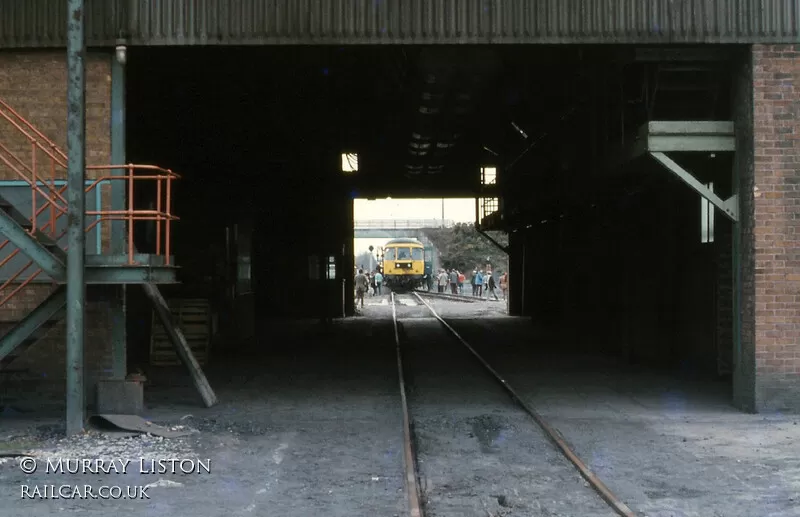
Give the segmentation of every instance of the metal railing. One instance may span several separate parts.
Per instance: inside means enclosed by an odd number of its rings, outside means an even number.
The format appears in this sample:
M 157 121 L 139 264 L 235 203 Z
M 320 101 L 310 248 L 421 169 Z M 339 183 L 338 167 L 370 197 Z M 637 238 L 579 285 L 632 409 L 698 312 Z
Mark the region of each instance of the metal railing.
M 165 255 L 165 265 L 170 265 L 171 256 L 171 222 L 179 219 L 172 213 L 172 182 L 181 177 L 170 170 L 152 165 L 123 164 L 115 165 L 86 166 L 87 171 L 96 171 L 97 178 L 90 178 L 91 183 L 84 189 L 89 194 L 106 182 L 125 182 L 126 209 L 85 211 L 85 215 L 95 219 L 84 229 L 89 232 L 99 225 L 111 221 L 125 221 L 127 225 L 127 256 L 129 265 L 135 265 L 135 249 L 133 239 L 134 221 L 156 221 L 156 255 Z M 0 119 L 9 123 L 30 146 L 30 163 L 26 163 L 4 143 L 0 141 L 0 162 L 31 187 L 31 209 L 29 234 L 45 234 L 57 241 L 65 235 L 66 230 L 58 232 L 58 220 L 68 212 L 68 204 L 64 196 L 67 186 L 56 187 L 56 183 L 66 177 L 67 157 L 61 149 L 6 103 L 0 99 Z M 155 182 L 156 194 L 155 209 L 143 210 L 134 208 L 134 198 L 137 182 Z M 0 300 L 0 307 L 43 272 L 39 269 Z M 35 263 L 31 260 L 0 286 L 2 293 Z M 4 266 L 21 251 L 17 248 L 0 262 L 0 267 Z M 49 216 L 47 222 L 38 227 L 40 216 L 46 212 Z M 11 243 L 7 238 L 0 246 L 0 251 Z M 38 159 L 44 155 L 45 167 Z
M 456 224 L 453 220 L 445 219 L 377 219 L 373 220 L 367 220 L 355 221 L 354 225 L 354 229 L 358 230 L 373 229 L 411 229 L 434 228 L 439 228 L 443 227 L 448 228 L 452 227 Z

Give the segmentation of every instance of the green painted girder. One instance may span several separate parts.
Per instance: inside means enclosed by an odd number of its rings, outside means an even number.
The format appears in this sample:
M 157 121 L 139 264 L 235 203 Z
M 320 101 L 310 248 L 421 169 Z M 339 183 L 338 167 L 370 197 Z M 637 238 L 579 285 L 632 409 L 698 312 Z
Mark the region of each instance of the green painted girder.
M 734 152 L 736 148 L 734 125 L 732 121 L 652 121 L 641 126 L 635 138 L 617 152 L 612 155 L 609 161 L 609 169 L 615 169 L 648 153 L 658 152 L 662 153 L 677 152 Z
M 178 283 L 176 272 L 177 268 L 169 267 L 131 266 L 87 266 L 85 273 L 85 283 L 96 285 L 101 284 L 108 285 L 131 284 L 169 284 Z
M 0 234 L 3 235 L 23 253 L 36 263 L 46 274 L 55 279 L 64 278 L 66 274 L 66 270 L 63 250 L 51 239 L 40 232 L 36 232 L 34 237 L 26 229 L 30 229 L 31 225 L 30 221 L 21 214 L 2 198 L 0 198 Z
M 662 152 L 650 152 L 651 156 L 668 170 L 678 177 L 682 181 L 699 194 L 719 209 L 730 219 L 735 222 L 739 221 L 738 198 L 737 194 L 725 200 L 723 200 L 686 170 Z
M 674 152 L 683 153 L 694 153 L 735 152 L 736 148 L 734 123 L 730 121 L 651 121 L 640 128 L 638 137 L 625 147 L 621 153 L 614 156 L 609 165 L 613 168 L 645 155 L 653 158 L 666 169 L 715 206 L 727 217 L 736 223 L 739 218 L 739 200 L 737 194 L 725 200 L 722 199 L 666 154 Z
M 652 121 L 640 128 L 639 141 L 645 143 L 645 149 L 649 152 L 734 152 L 736 148 L 734 126 L 733 121 Z
M 62 285 L 54 291 L 37 307 L 29 313 L 0 339 L 0 370 L 4 369 L 7 365 L 28 348 L 39 340 L 57 323 L 64 318 L 66 312 L 65 308 L 66 302 L 66 287 Z
M 85 283 L 90 284 L 104 284 L 108 285 L 129 284 L 168 284 L 177 283 L 177 266 L 166 265 L 165 257 L 154 255 L 137 253 L 133 256 L 135 264 L 130 265 L 127 254 L 123 255 L 87 255 L 85 262 Z M 170 264 L 174 262 L 175 258 L 171 257 Z
M 151 284 L 144 284 L 143 288 L 145 293 L 150 300 L 180 360 L 188 370 L 199 393 L 206 407 L 211 407 L 217 403 L 217 398 L 206 377 L 194 355 L 183 333 L 173 320 L 171 311 L 167 303 L 156 286 Z

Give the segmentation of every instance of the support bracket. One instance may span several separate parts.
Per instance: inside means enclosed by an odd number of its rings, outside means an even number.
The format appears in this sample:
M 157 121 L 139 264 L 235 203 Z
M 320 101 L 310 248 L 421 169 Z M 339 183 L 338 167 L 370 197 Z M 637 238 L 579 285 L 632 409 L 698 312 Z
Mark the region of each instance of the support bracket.
M 614 168 L 647 154 L 721 211 L 727 217 L 734 222 L 739 222 L 739 199 L 736 194 L 724 201 L 666 154 L 671 152 L 694 153 L 735 152 L 736 146 L 733 121 L 651 121 L 641 127 L 637 137 L 623 148 L 620 153 L 615 153 L 609 161 L 609 166 Z
M 509 255 L 509 250 L 507 246 L 504 246 L 498 242 L 493 238 L 485 231 L 481 229 L 477 224 L 476 229 L 480 235 L 481 235 L 489 241 L 496 247 L 505 253 Z
M 44 336 L 53 324 L 57 323 L 65 316 L 66 294 L 66 287 L 61 285 L 54 291 L 37 307 L 29 313 L 0 339 L 0 369 L 6 368 L 7 364 Z
M 651 156 L 662 165 L 708 201 L 718 208 L 729 218 L 735 222 L 739 222 L 738 196 L 734 195 L 726 200 L 723 200 L 707 187 L 663 152 L 650 152 Z
M 211 407 L 217 403 L 217 398 L 194 355 L 181 330 L 175 323 L 172 318 L 169 306 L 155 285 L 145 283 L 143 287 L 145 293 L 150 300 L 181 361 L 188 370 L 199 393 L 206 407 Z

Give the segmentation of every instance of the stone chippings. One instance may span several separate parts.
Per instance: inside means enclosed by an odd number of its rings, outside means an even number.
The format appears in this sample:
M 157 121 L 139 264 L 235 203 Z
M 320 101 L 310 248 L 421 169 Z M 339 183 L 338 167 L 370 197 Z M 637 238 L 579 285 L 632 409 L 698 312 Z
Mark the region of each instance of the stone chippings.
M 171 425 L 170 430 L 192 430 L 192 434 L 183 437 L 167 438 L 146 434 L 107 433 L 91 430 L 72 437 L 64 437 L 64 428 L 59 426 L 39 426 L 30 433 L 17 439 L 20 446 L 16 452 L 42 459 L 52 458 L 87 459 L 136 459 L 189 458 L 193 457 L 198 445 L 198 430 L 180 425 Z M 10 458 L 5 458 L 7 464 Z

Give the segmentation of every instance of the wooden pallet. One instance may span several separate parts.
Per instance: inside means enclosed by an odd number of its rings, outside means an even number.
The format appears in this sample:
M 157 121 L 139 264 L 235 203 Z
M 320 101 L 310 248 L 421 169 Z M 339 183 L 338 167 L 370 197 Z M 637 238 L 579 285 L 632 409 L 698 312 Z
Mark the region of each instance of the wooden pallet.
M 181 330 L 196 359 L 201 366 L 207 364 L 210 348 L 210 338 L 211 318 L 210 303 L 204 299 L 195 299 L 175 298 L 168 301 L 173 320 Z M 151 342 L 150 349 L 150 364 L 154 366 L 172 366 L 181 364 L 172 344 L 157 315 L 154 310 L 152 318 Z

